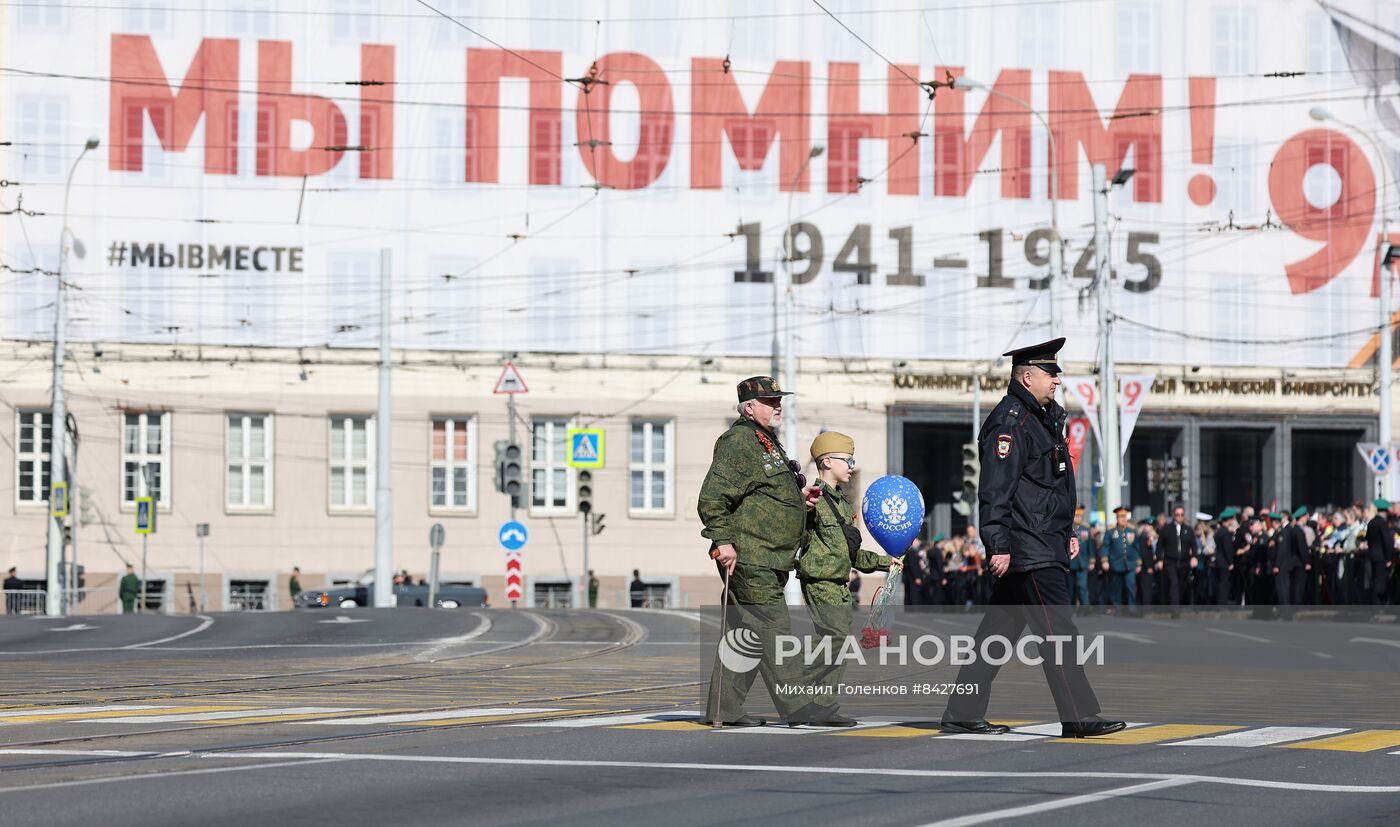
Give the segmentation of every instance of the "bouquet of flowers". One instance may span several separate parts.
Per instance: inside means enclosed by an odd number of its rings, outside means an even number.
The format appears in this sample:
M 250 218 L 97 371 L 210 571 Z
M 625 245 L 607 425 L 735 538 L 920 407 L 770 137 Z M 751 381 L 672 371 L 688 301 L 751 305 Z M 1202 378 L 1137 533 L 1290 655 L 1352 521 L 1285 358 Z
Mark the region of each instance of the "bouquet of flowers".
M 863 649 L 872 649 L 881 646 L 889 637 L 894 598 L 894 584 L 901 573 L 901 563 L 897 558 L 891 565 L 885 582 L 872 597 L 870 614 L 865 625 L 861 631 L 860 644 Z

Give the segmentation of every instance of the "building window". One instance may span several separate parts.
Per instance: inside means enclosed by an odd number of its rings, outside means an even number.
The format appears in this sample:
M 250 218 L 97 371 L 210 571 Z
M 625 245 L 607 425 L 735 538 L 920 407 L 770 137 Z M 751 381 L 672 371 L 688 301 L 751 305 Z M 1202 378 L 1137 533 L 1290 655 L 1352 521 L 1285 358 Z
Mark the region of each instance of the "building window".
M 1217 185 L 1217 193 L 1213 206 L 1218 213 L 1225 215 L 1233 212 L 1237 223 L 1244 223 L 1245 217 L 1252 215 L 1256 208 L 1254 195 L 1255 187 L 1254 145 L 1247 141 L 1236 141 L 1217 139 L 1214 156 L 1214 166 L 1213 177 Z
M 1158 8 L 1154 2 L 1129 2 L 1115 4 L 1115 51 L 1118 74 L 1139 73 L 1154 73 L 1158 71 L 1159 59 L 1159 33 Z
M 673 436 L 674 428 L 672 420 L 636 420 L 631 423 L 630 458 L 630 508 L 632 513 L 671 513 L 673 509 L 674 463 Z
M 1057 5 L 1024 6 L 1019 13 L 1018 42 L 1018 56 L 1022 64 L 1033 68 L 1048 69 L 1059 68 L 1061 61 L 1061 44 L 1063 40 L 1063 30 L 1061 8 Z
M 952 67 L 967 65 L 967 30 L 966 7 L 955 5 L 945 8 L 921 9 L 918 26 L 921 66 Z
M 273 34 L 272 9 L 272 0 L 231 0 L 228 7 L 229 21 L 229 34 L 233 36 L 246 35 L 269 35 Z
M 29 29 L 61 29 L 66 27 L 66 9 L 68 4 L 62 0 L 32 0 L 19 7 L 19 21 L 22 28 Z
M 121 327 L 123 338 L 134 342 L 150 342 L 171 340 L 179 331 L 171 316 L 171 305 L 169 284 L 171 280 L 168 270 L 151 265 L 133 266 L 126 268 L 121 277 L 122 310 Z
M 435 114 L 432 122 L 433 138 L 431 154 L 432 178 L 436 183 L 457 184 L 466 180 L 466 151 L 459 149 L 459 142 L 465 133 L 465 114 L 461 111 Z M 471 147 L 472 143 L 469 139 L 464 146 Z
M 1329 15 L 1322 12 L 1309 12 L 1306 17 L 1305 38 L 1305 68 L 1309 75 L 1327 77 L 1345 72 L 1347 68 L 1344 53 Z
M 1222 8 L 1214 10 L 1213 19 L 1213 66 L 1215 74 L 1221 76 L 1236 76 L 1254 72 L 1255 61 L 1257 24 L 1254 10 L 1246 8 Z
M 18 120 L 16 137 L 17 149 L 22 155 L 21 174 L 29 178 L 56 178 L 63 174 L 62 164 L 65 156 L 65 138 L 67 122 L 67 102 L 65 98 L 48 96 L 22 96 L 17 100 Z
M 127 30 L 145 32 L 155 34 L 164 34 L 170 32 L 171 12 L 169 0 L 126 0 L 124 17 Z
M 123 414 L 122 456 L 123 470 L 123 489 L 122 500 L 124 505 L 133 505 L 137 497 L 152 496 L 160 507 L 169 507 L 169 475 L 171 414 L 167 412 L 128 412 Z
M 374 466 L 371 460 L 374 439 L 371 428 L 375 421 L 373 417 L 360 415 L 336 415 L 330 419 L 329 470 L 329 505 L 332 510 L 367 510 L 373 507 Z
M 50 411 L 30 410 L 19 410 L 17 416 L 17 501 L 21 504 L 36 505 L 46 503 L 50 479 L 50 454 L 52 442 L 52 416 Z
M 327 294 L 328 328 L 326 333 L 329 345 L 354 347 L 370 345 L 377 337 L 378 319 L 378 284 L 377 263 L 373 255 L 352 253 L 336 253 L 328 256 L 329 287 Z
M 574 496 L 571 485 L 573 474 L 566 464 L 567 430 L 572 425 L 569 419 L 537 418 L 532 420 L 531 487 L 531 502 L 533 510 L 541 512 L 571 510 Z
M 470 510 L 475 507 L 475 462 L 476 458 L 475 417 L 435 417 L 432 421 L 431 444 L 431 506 L 436 509 Z
M 433 42 L 435 46 L 450 46 L 473 45 L 475 36 L 466 27 L 477 27 L 471 12 L 472 0 L 440 0 L 433 5 L 444 15 L 453 19 L 449 21 L 440 17 L 433 27 Z
M 340 40 L 364 41 L 373 37 L 374 33 L 375 12 L 373 0 L 331 0 L 330 5 L 333 37 Z
M 272 462 L 273 456 L 272 415 L 233 413 L 227 416 L 227 506 L 232 509 L 270 510 L 272 506 Z

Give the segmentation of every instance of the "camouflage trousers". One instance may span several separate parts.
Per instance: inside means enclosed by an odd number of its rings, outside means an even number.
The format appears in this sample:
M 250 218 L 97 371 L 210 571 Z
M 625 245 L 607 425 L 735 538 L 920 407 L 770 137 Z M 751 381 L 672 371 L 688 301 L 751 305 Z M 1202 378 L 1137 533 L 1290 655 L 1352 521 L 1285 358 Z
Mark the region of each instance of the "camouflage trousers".
M 726 637 L 719 644 L 706 697 L 706 721 L 733 721 L 745 715 L 745 701 L 756 676 L 761 676 L 780 716 L 786 717 L 811 700 L 782 691 L 782 687 L 798 685 L 802 678 L 800 663 L 777 664 L 775 656 L 776 636 L 791 633 L 791 621 L 782 590 L 790 573 L 782 570 L 746 565 L 739 563 L 730 577 L 728 605 L 724 609 L 726 616 Z
M 813 686 L 820 686 L 824 689 L 810 698 L 813 703 L 828 707 L 838 704 L 837 691 L 846 665 L 836 658 L 850 633 L 853 610 L 853 599 L 847 583 L 835 581 L 812 580 L 801 582 L 803 597 L 809 609 L 816 633 L 821 636 L 831 638 L 832 663 L 815 663 L 809 667 L 803 683 Z

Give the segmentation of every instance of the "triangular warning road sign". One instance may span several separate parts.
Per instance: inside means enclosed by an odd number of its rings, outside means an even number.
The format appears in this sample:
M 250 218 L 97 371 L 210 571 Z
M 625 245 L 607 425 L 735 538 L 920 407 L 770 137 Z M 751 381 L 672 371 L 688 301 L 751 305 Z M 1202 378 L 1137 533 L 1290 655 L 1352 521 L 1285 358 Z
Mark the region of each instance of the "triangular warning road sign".
M 528 388 L 512 360 L 507 362 L 494 388 L 493 394 L 515 394 L 528 393 Z
M 597 447 L 594 435 L 586 433 L 582 434 L 578 434 L 574 452 L 574 459 L 577 461 L 586 461 L 598 460 Z

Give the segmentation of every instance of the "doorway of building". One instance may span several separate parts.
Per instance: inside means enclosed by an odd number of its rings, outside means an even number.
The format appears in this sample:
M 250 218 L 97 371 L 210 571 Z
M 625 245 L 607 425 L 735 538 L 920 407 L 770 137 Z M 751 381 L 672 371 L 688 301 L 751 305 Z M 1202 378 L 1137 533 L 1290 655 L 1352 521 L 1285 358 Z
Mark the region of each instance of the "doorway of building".
M 1135 513 L 1144 507 L 1152 514 L 1160 514 L 1169 510 L 1169 498 L 1173 504 L 1176 499 L 1169 497 L 1169 486 L 1160 481 L 1154 481 L 1149 478 L 1149 460 L 1156 462 L 1168 459 L 1180 460 L 1180 428 L 1146 428 L 1139 426 L 1133 432 L 1129 444 L 1127 466 L 1129 488 L 1132 502 L 1127 504 L 1134 508 Z M 1124 503 L 1108 503 L 1109 509 Z M 1198 498 L 1187 493 L 1187 499 L 1193 501 Z
M 1260 429 L 1220 428 L 1204 428 L 1200 430 L 1201 493 L 1197 508 L 1214 515 L 1227 506 L 1268 506 L 1276 491 L 1273 476 L 1273 431 Z
M 1364 438 L 1363 430 L 1295 429 L 1291 431 L 1292 452 L 1291 477 L 1292 506 L 1305 504 L 1317 509 L 1327 506 L 1342 506 L 1364 497 L 1365 471 L 1355 445 Z
M 923 536 L 925 540 L 939 533 L 951 535 L 964 531 L 970 518 L 953 510 L 954 495 L 960 490 L 962 477 L 961 454 L 962 445 L 972 440 L 969 424 L 907 422 L 903 427 L 902 473 L 919 488 L 924 498 L 926 514 Z

